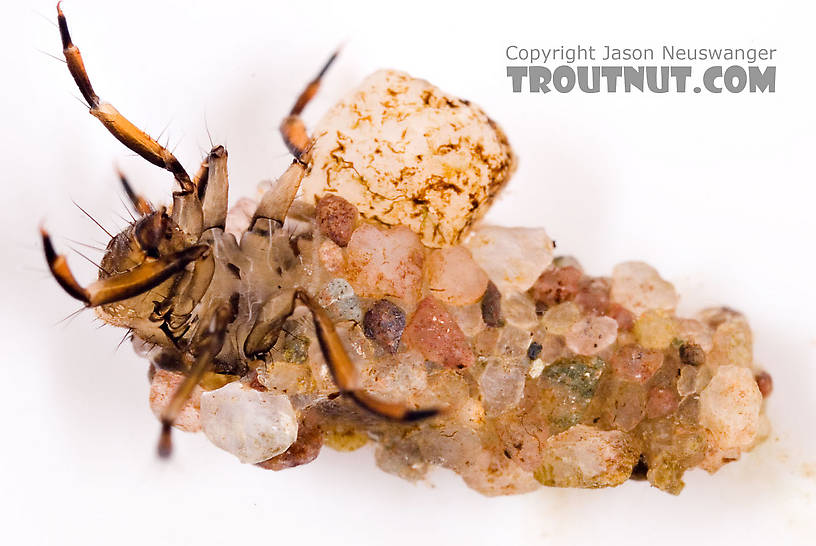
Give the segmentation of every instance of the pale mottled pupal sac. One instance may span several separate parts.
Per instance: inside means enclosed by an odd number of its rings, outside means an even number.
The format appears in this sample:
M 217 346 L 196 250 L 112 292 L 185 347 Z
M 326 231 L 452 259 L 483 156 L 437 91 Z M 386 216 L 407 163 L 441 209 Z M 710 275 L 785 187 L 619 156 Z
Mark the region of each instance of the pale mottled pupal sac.
M 216 445 L 244 461 L 273 471 L 308 463 L 326 446 L 351 451 L 373 440 L 379 467 L 409 480 L 423 479 L 434 465 L 458 472 L 469 486 L 487 495 L 523 493 L 542 486 L 597 488 L 641 478 L 670 493 L 680 492 L 684 470 L 699 467 L 712 472 L 751 449 L 769 433 L 763 405 L 772 380 L 754 364 L 751 331 L 743 315 L 726 308 L 708 309 L 692 320 L 676 316 L 677 292 L 652 267 L 640 262 L 621 263 L 608 278 L 588 275 L 573 257 L 553 257 L 554 245 L 543 229 L 475 225 L 513 169 L 513 155 L 501 131 L 480 110 L 423 82 L 394 71 L 377 72 L 326 116 L 312 140 L 299 117 L 328 66 L 309 84 L 281 126 L 284 140 L 297 158 L 256 203 L 244 198 L 227 213 L 227 152 L 217 145 L 191 178 L 176 158 L 95 94 L 61 11 L 57 13 L 69 69 L 94 115 L 131 150 L 172 173 L 179 185 L 170 208 L 155 208 L 124 185 L 139 218 L 109 242 L 96 283 L 79 284 L 43 229 L 44 254 L 57 281 L 72 296 L 93 307 L 106 322 L 130 329 L 135 348 L 151 361 L 151 407 L 164 425 L 160 453 L 168 453 L 170 427 L 202 432 Z M 294 199 L 304 181 L 304 197 Z

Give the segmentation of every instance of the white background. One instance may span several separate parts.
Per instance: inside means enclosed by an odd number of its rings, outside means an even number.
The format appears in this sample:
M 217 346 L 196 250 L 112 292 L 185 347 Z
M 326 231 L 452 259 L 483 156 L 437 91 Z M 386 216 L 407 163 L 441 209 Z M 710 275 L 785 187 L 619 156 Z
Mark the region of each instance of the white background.
M 114 167 L 118 164 L 153 201 L 169 198 L 171 176 L 129 154 L 85 111 L 64 65 L 45 53 L 61 56 L 52 2 L 4 2 L 0 24 L 3 215 L 2 319 L 3 373 L 0 473 L 0 534 L 4 543 L 161 544 L 326 544 L 565 544 L 812 543 L 816 532 L 816 441 L 814 435 L 816 380 L 816 291 L 814 287 L 814 60 L 813 17 L 793 2 L 590 4 L 496 2 L 455 6 L 440 1 L 325 5 L 321 2 L 68 1 L 63 5 L 97 92 L 153 135 L 161 132 L 191 171 L 209 147 L 206 129 L 230 150 L 231 199 L 254 192 L 257 181 L 278 176 L 289 160 L 275 128 L 299 90 L 339 42 L 347 45 L 306 116 L 309 124 L 370 71 L 382 67 L 401 68 L 482 105 L 505 129 L 522 161 L 511 185 L 489 214 L 491 222 L 546 227 L 562 252 L 577 255 L 591 274 L 608 274 L 615 262 L 641 258 L 655 265 L 681 292 L 683 313 L 722 302 L 745 311 L 754 329 L 756 358 L 772 372 L 776 388 L 768 406 L 775 430 L 769 442 L 713 476 L 689 471 L 686 490 L 676 498 L 637 482 L 602 491 L 544 489 L 521 497 L 488 499 L 468 490 L 455 475 L 439 470 L 428 483 L 413 485 L 377 470 L 369 447 L 348 455 L 325 450 L 314 464 L 277 474 L 243 466 L 200 436 L 176 434 L 177 452 L 168 464 L 153 457 L 158 425 L 147 407 L 146 365 L 126 344 L 116 349 L 123 332 L 96 323 L 89 311 L 60 324 L 77 306 L 46 274 L 36 227 L 44 219 L 63 251 L 77 241 L 103 245 L 107 238 L 70 203 L 73 198 L 113 230 L 125 224 Z M 505 70 L 505 46 L 549 47 L 569 44 L 659 47 L 664 42 L 690 47 L 777 47 L 777 92 L 772 95 L 512 94 Z M 93 267 L 74 253 L 69 260 L 81 279 L 93 279 Z

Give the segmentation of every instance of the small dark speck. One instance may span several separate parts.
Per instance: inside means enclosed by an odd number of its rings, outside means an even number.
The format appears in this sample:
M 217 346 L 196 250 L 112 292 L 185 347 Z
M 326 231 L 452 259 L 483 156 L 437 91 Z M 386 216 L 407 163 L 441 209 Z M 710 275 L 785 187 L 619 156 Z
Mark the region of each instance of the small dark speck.
M 534 341 L 529 345 L 527 352 L 527 356 L 530 360 L 534 360 L 538 358 L 542 351 L 542 345 Z

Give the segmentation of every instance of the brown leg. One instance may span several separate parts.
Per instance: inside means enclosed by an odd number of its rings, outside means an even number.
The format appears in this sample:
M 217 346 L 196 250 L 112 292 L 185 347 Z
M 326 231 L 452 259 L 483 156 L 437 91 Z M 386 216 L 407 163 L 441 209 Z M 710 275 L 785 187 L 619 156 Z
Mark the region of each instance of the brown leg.
M 198 170 L 193 178 L 193 182 L 197 189 L 199 200 L 203 199 L 207 186 L 209 173 L 209 154 L 202 162 Z
M 335 51 L 324 65 L 317 75 L 306 87 L 299 96 L 289 114 L 282 122 L 280 126 L 280 132 L 289 151 L 297 158 L 305 162 L 307 158 L 305 156 L 311 146 L 311 139 L 300 116 L 304 109 L 317 92 L 322 78 L 338 55 L 340 51 Z
M 346 352 L 330 318 L 324 309 L 318 304 L 303 290 L 296 290 L 295 297 L 308 307 L 313 315 L 317 338 L 324 356 L 334 379 L 341 392 L 350 396 L 362 407 L 381 417 L 398 421 L 411 421 L 431 417 L 439 413 L 439 409 L 410 410 L 403 405 L 391 403 L 380 400 L 357 388 L 357 378 L 356 371 Z
M 41 233 L 46 258 L 49 268 L 59 284 L 71 296 L 82 301 L 90 308 L 130 298 L 154 288 L 173 275 L 184 269 L 189 263 L 207 256 L 211 249 L 206 245 L 196 245 L 175 253 L 145 262 L 127 271 L 98 280 L 83 288 L 76 280 L 67 264 L 65 256 L 56 254 L 48 233 L 42 228 Z
M 317 92 L 321 79 L 337 57 L 338 52 L 334 52 L 318 74 L 306 87 L 297 100 L 290 113 L 281 124 L 280 129 L 283 139 L 289 150 L 296 158 L 290 166 L 276 182 L 272 189 L 265 193 L 250 223 L 249 231 L 254 230 L 259 220 L 269 220 L 259 227 L 261 232 L 271 231 L 283 225 L 288 211 L 299 189 L 309 158 L 309 151 L 311 147 L 311 139 L 300 116 L 304 108 Z
M 135 193 L 127 178 L 123 172 L 119 169 L 118 173 L 120 181 L 127 196 L 137 213 L 142 216 L 150 215 L 154 210 L 151 204 L 139 194 Z
M 214 357 L 221 351 L 228 324 L 234 319 L 234 311 L 230 303 L 222 303 L 215 311 L 205 329 L 197 334 L 191 346 L 191 351 L 194 363 L 185 379 L 179 386 L 161 415 L 161 433 L 158 445 L 158 454 L 162 457 L 167 457 L 172 453 L 171 429 L 174 422 L 184 405 L 192 394 L 194 388 L 201 380 L 206 372 L 210 370 Z
M 81 93 L 89 105 L 91 114 L 95 117 L 121 142 L 130 149 L 148 161 L 171 172 L 180 185 L 183 193 L 193 192 L 195 188 L 189 176 L 175 156 L 155 140 L 134 125 L 117 111 L 111 104 L 101 101 L 92 87 L 79 50 L 72 42 L 64 15 L 58 3 L 58 21 L 63 47 L 63 52 L 69 69 Z

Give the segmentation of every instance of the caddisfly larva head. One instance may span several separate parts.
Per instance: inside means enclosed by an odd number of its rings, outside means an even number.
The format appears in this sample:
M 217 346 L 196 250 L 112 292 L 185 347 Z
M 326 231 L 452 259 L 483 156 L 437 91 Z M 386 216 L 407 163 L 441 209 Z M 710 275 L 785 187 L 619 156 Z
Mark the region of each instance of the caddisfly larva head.
M 105 279 L 130 270 L 137 266 L 183 250 L 195 244 L 196 239 L 183 231 L 163 207 L 139 218 L 110 240 L 100 264 L 99 279 Z M 110 323 L 147 332 L 155 329 L 158 325 L 154 315 L 158 306 L 164 303 L 172 295 L 172 288 L 179 276 L 172 276 L 160 284 L 136 296 L 100 306 L 97 311 L 101 318 Z

